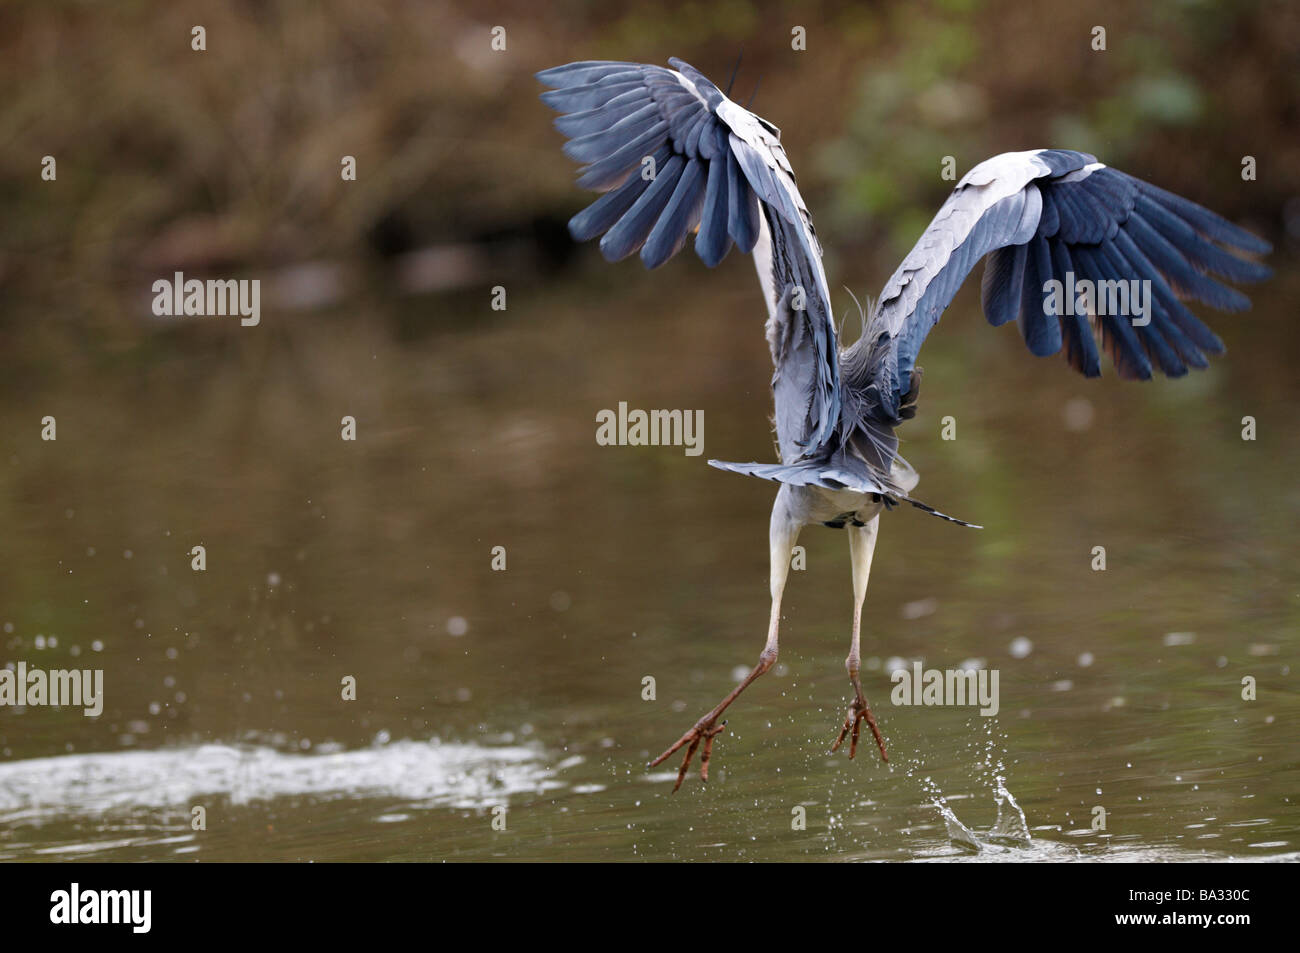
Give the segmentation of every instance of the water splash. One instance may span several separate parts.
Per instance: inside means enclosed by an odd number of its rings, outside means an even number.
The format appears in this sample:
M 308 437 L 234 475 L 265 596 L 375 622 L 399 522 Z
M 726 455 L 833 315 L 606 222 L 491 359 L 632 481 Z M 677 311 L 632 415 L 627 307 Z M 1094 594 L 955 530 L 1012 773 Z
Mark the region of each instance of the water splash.
M 997 806 L 997 816 L 993 826 L 987 834 L 988 840 L 998 843 L 1027 848 L 1031 842 L 1028 826 L 1023 811 L 1005 785 L 1004 778 L 998 776 L 994 796 Z
M 0 763 L 0 822 L 38 824 L 71 816 L 89 817 L 142 810 L 185 810 L 199 798 L 226 797 L 240 805 L 288 797 L 310 797 L 325 800 L 356 797 L 389 798 L 422 807 L 441 806 L 477 810 L 513 795 L 564 787 L 545 762 L 543 752 L 532 747 L 401 741 L 364 749 L 323 753 L 288 753 L 264 746 L 209 745 L 60 756 Z
M 1033 843 L 1024 813 L 1007 787 L 1005 778 L 1007 771 L 1003 755 L 1005 740 L 992 718 L 983 724 L 985 737 L 976 770 L 983 784 L 991 787 L 997 810 L 995 821 L 987 831 L 977 832 L 959 819 L 933 778 L 927 776 L 921 783 L 931 803 L 944 822 L 949 840 L 953 845 L 979 853 L 991 851 L 998 852 L 1011 848 L 1028 848 Z
M 948 804 L 944 796 L 940 793 L 932 796 L 932 803 L 943 819 L 949 840 L 955 845 L 977 851 L 983 850 L 985 846 L 979 836 L 962 822 Z

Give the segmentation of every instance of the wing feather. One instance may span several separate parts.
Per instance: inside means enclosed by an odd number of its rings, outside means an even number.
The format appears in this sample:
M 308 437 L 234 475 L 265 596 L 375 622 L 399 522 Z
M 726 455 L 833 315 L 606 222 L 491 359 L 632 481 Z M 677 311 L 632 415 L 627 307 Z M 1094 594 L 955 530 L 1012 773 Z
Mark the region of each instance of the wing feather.
M 848 401 L 879 424 L 897 424 L 921 345 L 978 259 L 988 255 L 981 296 L 987 320 L 997 326 L 1016 317 L 1029 351 L 1040 356 L 1064 350 L 1070 366 L 1090 377 L 1101 373 L 1096 335 L 1122 378 L 1146 379 L 1157 369 L 1172 377 L 1206 366 L 1205 352 L 1221 353 L 1222 343 L 1183 303 L 1188 298 L 1226 311 L 1249 308 L 1248 297 L 1220 281 L 1253 282 L 1268 277 L 1269 268 L 1242 255 L 1267 251 L 1269 244 L 1196 204 L 1099 163 L 1091 155 L 1063 150 L 1041 150 L 997 156 L 977 166 L 961 181 L 882 292 L 863 338 L 846 352 L 841 372 Z M 1090 282 L 1091 297 L 1067 300 L 1080 281 Z M 1146 313 L 1130 299 L 1132 292 L 1144 295 Z
M 562 113 L 555 125 L 570 138 L 564 153 L 584 165 L 578 184 L 606 193 L 570 221 L 570 233 L 578 241 L 602 236 L 599 249 L 613 262 L 639 251 L 643 264 L 653 269 L 674 256 L 694 233 L 696 254 L 710 267 L 719 264 L 733 244 L 753 256 L 768 308 L 768 329 L 775 366 L 773 381 L 778 439 L 784 460 L 816 458 L 832 443 L 840 416 L 838 344 L 830 313 L 829 292 L 813 227 L 776 128 L 730 100 L 689 64 L 671 59 L 673 69 L 637 64 L 596 61 L 566 65 L 538 73 L 538 79 L 552 89 L 542 94 L 543 101 Z

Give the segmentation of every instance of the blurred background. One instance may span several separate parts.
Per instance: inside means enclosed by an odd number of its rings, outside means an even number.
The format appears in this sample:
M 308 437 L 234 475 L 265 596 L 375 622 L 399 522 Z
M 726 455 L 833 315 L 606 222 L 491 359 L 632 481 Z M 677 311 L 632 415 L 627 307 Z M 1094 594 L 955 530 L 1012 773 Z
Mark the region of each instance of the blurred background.
M 1171 859 L 1292 857 L 1300 847 L 1297 655 L 1300 303 L 1300 7 L 1286 2 L 1020 3 L 1013 0 L 801 4 L 753 3 L 309 3 L 7 3 L 0 11 L 0 664 L 104 669 L 105 711 L 0 707 L 0 859 Z M 1273 280 L 1253 289 L 1250 313 L 1199 312 L 1229 348 L 1209 371 L 1139 385 L 1074 377 L 1060 357 L 1033 359 L 1013 329 L 986 326 L 973 276 L 921 353 L 927 384 L 902 450 L 922 474 L 920 498 L 989 529 L 971 533 L 912 512 L 886 516 L 864 617 L 867 684 L 895 763 L 825 755 L 843 717 L 851 590 L 844 534 L 805 530 L 808 568 L 787 589 L 781 665 L 733 707 L 708 789 L 642 768 L 752 665 L 766 632 L 768 484 L 707 469 L 704 458 L 767 459 L 771 448 L 765 314 L 750 261 L 734 252 L 712 273 L 688 252 L 653 274 L 569 241 L 566 219 L 586 204 L 532 73 L 576 59 L 686 60 L 724 86 L 743 48 L 733 96 L 778 126 L 821 237 L 837 314 L 878 291 L 953 185 L 938 175 L 945 155 L 963 172 L 1000 151 L 1072 147 L 1201 203 L 1274 242 Z M 888 670 L 913 658 L 942 669 L 973 661 L 1002 671 L 1002 713 L 890 706 Z M 189 278 L 259 278 L 262 320 L 154 317 L 151 284 L 180 270 Z M 704 409 L 705 457 L 666 447 L 598 447 L 594 414 L 618 406 Z M 958 417 L 958 440 L 939 439 L 945 415 Z M 358 440 L 340 440 L 342 416 L 356 417 Z M 1241 700 L 1242 677 L 1258 679 L 1258 701 Z M 191 570 L 192 546 L 207 548 L 207 571 Z M 1091 570 L 1093 546 L 1107 547 L 1107 571 Z M 356 157 L 356 181 L 340 179 L 341 157 Z M 40 440 L 44 416 L 57 418 L 57 441 Z M 794 807 L 806 807 L 807 831 L 790 831 Z

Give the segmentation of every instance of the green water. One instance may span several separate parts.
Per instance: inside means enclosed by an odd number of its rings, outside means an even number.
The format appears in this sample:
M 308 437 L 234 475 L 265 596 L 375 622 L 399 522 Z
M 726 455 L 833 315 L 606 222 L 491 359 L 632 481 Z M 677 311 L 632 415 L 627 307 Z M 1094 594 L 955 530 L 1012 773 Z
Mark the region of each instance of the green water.
M 693 262 L 649 276 L 633 264 L 512 289 L 508 312 L 491 312 L 486 294 L 409 300 L 369 295 L 336 312 L 149 330 L 130 347 L 87 337 L 44 316 L 9 323 L 11 354 L 42 346 L 60 360 L 16 360 L 1 410 L 0 663 L 104 669 L 105 712 L 0 708 L 0 858 L 174 860 L 797 860 L 1169 859 L 1290 857 L 1300 850 L 1297 542 L 1300 394 L 1293 263 L 1281 261 L 1250 315 L 1208 315 L 1230 350 L 1209 372 L 1143 385 L 1085 380 L 1025 352 L 1013 328 L 989 329 L 968 287 L 926 345 L 920 414 L 903 430 L 903 451 L 921 474 L 918 497 L 987 529 L 968 531 L 913 511 L 885 514 L 864 616 L 865 685 L 892 751 L 886 766 L 868 744 L 854 761 L 826 754 L 844 716 L 851 593 L 846 535 L 820 527 L 804 530 L 807 568 L 790 576 L 779 665 L 732 706 L 707 788 L 693 775 L 675 796 L 667 766 L 649 774 L 643 766 L 725 693 L 760 652 L 767 625 L 767 521 L 774 485 L 708 469 L 705 458 L 768 459 L 769 368 L 751 267 L 732 260 L 714 276 Z M 948 669 L 973 659 L 1000 672 L 1000 714 L 890 704 L 889 659 Z M 706 451 L 596 445 L 595 413 L 618 406 L 704 410 Z M 990 843 L 999 777 L 1025 814 L 1030 843 Z M 356 416 L 358 440 L 340 440 L 342 416 Z M 39 439 L 43 416 L 57 417 L 57 441 Z M 962 841 L 951 818 L 978 834 L 983 850 Z M 206 547 L 207 571 L 192 571 L 192 546 Z M 943 417 L 955 416 L 957 440 L 939 439 Z M 1257 440 L 1241 440 L 1246 415 L 1256 418 Z M 206 809 L 206 830 L 192 830 L 193 807 Z M 356 701 L 342 699 L 344 677 L 356 678 Z M 1092 570 L 1096 546 L 1106 548 L 1106 571 Z M 505 547 L 506 570 L 492 570 L 495 546 Z

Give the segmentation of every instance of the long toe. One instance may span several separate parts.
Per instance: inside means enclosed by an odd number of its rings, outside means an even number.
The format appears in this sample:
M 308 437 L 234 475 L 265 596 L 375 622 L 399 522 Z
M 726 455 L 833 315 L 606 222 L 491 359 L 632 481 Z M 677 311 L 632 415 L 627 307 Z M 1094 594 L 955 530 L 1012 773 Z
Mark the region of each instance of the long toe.
M 839 732 L 837 738 L 829 750 L 829 754 L 837 752 L 852 729 L 854 724 L 851 711 Z
M 682 748 L 686 746 L 686 751 L 681 762 L 673 788 L 674 794 L 681 787 L 696 751 L 703 745 L 700 764 L 701 781 L 708 781 L 708 771 L 714 739 L 725 730 L 726 722 L 719 724 L 701 719 L 669 748 L 646 766 L 650 768 L 656 767 Z
M 726 727 L 726 721 L 709 730 L 705 737 L 703 750 L 701 755 L 700 776 L 702 782 L 708 782 L 708 777 L 709 766 L 714 739 L 724 731 Z

